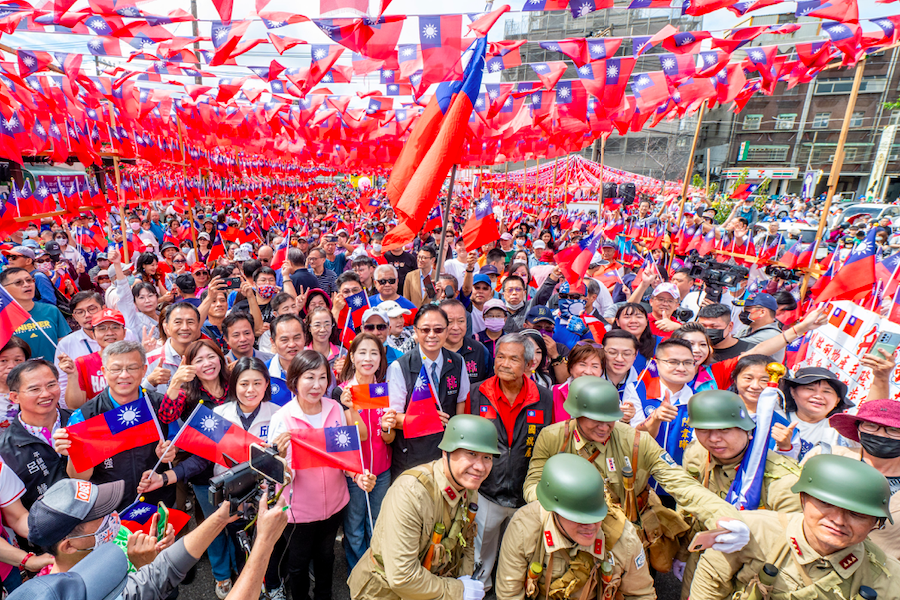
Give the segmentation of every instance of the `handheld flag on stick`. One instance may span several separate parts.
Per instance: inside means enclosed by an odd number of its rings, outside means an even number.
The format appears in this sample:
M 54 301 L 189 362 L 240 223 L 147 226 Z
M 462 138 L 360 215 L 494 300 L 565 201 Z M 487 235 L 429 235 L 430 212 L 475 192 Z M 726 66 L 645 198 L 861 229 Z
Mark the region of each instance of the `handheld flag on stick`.
M 404 429 L 405 438 L 414 438 L 442 432 L 444 428 L 437 411 L 438 403 L 433 391 L 423 364 L 405 414 Z
M 111 457 L 122 452 L 159 441 L 161 437 L 154 421 L 152 409 L 146 399 L 144 397 L 66 428 L 71 444 L 68 454 L 77 472 L 83 472 Z
M 263 441 L 217 414 L 202 404 L 199 404 L 172 442 L 174 446 L 226 467 L 233 466 L 224 458 L 225 454 L 237 464 L 249 460 L 249 446 L 254 443 L 263 445 Z
M 30 314 L 14 300 L 10 294 L 0 285 L 0 347 L 4 346 L 11 338 L 14 332 L 24 323 L 30 319 Z
M 355 385 L 350 388 L 353 404 L 359 409 L 368 409 L 389 408 L 389 401 L 388 386 L 385 382 L 365 385 Z
M 292 469 L 305 469 L 322 467 L 337 468 L 357 473 L 363 472 L 359 434 L 357 426 L 340 426 L 336 427 L 295 429 L 291 431 L 292 457 Z
M 133 533 L 143 532 L 149 535 L 156 535 L 150 530 L 153 518 L 153 515 L 157 514 L 157 507 L 151 504 L 145 502 L 137 501 L 124 510 L 120 515 L 121 522 L 127 529 Z M 168 522 L 172 524 L 176 535 L 181 531 L 190 520 L 190 515 L 182 511 L 172 508 L 167 508 L 168 512 Z
M 772 381 L 769 386 L 760 393 L 757 409 L 756 429 L 749 448 L 746 452 L 743 459 L 725 499 L 740 510 L 756 510 L 759 506 L 760 502 L 769 442 L 775 407 L 781 403 L 781 393 Z

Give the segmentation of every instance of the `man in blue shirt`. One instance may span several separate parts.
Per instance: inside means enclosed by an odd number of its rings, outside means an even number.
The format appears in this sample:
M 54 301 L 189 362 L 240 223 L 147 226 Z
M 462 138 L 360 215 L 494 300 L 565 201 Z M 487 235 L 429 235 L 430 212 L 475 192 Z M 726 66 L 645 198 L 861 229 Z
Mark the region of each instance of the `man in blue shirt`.
M 57 341 L 72 332 L 59 309 L 54 306 L 34 301 L 35 289 L 35 280 L 26 269 L 13 267 L 0 272 L 0 283 L 18 304 L 31 315 L 31 319 L 16 329 L 14 334 L 29 344 L 32 352 L 31 358 L 42 358 L 53 364 Z
M 3 253 L 7 258 L 10 268 L 15 267 L 22 268 L 28 271 L 34 279 L 37 290 L 40 294 L 40 302 L 56 306 L 57 302 L 53 283 L 47 275 L 37 269 L 35 264 L 36 256 L 34 249 L 23 246 L 16 246 L 9 250 L 4 250 Z

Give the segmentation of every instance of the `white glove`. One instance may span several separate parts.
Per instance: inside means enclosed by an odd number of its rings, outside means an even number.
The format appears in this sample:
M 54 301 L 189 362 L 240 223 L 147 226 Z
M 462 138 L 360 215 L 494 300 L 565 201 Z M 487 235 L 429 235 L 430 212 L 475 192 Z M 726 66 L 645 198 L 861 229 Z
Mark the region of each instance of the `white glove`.
M 679 560 L 675 559 L 673 560 L 672 573 L 679 581 L 683 581 L 683 577 L 685 569 L 686 563 Z
M 474 579 L 467 575 L 458 578 L 458 580 L 462 582 L 464 586 L 464 591 L 463 600 L 481 600 L 485 597 L 484 585 L 480 580 Z
M 742 549 L 750 541 L 750 533 L 749 529 L 745 523 L 736 519 L 719 521 L 717 525 L 722 528 L 729 530 L 730 533 L 722 533 L 716 537 L 712 549 L 718 551 L 725 553 L 733 553 Z

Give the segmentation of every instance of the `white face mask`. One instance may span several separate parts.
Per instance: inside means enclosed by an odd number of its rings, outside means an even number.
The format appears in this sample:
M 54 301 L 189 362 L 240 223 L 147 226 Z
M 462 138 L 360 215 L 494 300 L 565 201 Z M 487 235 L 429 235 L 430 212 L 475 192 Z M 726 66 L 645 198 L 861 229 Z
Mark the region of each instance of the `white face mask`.
M 140 230 L 140 223 L 136 223 L 132 222 L 130 225 L 131 230 L 136 232 L 136 231 Z
M 382 245 L 380 244 L 373 244 L 372 246 L 372 250 L 376 253 L 381 253 L 382 249 Z
M 101 289 L 105 290 L 109 288 L 111 284 L 112 283 L 107 281 L 105 282 L 101 282 L 98 284 Z
M 37 230 L 35 229 L 29 229 L 24 232 L 24 236 L 28 238 L 36 238 L 38 234 Z

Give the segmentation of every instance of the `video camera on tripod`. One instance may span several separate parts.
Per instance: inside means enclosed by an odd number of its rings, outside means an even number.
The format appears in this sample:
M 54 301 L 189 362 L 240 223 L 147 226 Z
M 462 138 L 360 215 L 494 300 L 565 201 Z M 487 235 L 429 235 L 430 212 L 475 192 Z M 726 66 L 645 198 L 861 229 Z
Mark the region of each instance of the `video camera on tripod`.
M 694 279 L 699 279 L 705 283 L 706 295 L 712 302 L 719 303 L 721 300 L 723 288 L 736 286 L 741 281 L 749 276 L 749 269 L 741 266 L 718 263 L 713 256 L 701 256 L 696 250 L 692 250 L 688 257 L 691 267 L 689 276 Z
M 241 514 L 244 519 L 251 520 L 255 517 L 262 492 L 260 484 L 264 481 L 281 485 L 286 485 L 287 462 L 278 453 L 276 448 L 265 448 L 256 444 L 250 444 L 250 460 L 234 465 L 226 471 L 210 479 L 209 492 L 209 499 L 213 506 L 218 506 L 225 501 L 230 502 L 230 515 Z M 275 485 L 269 485 L 270 501 L 275 495 Z M 226 455 L 229 462 L 236 462 Z

